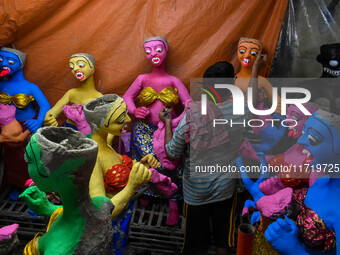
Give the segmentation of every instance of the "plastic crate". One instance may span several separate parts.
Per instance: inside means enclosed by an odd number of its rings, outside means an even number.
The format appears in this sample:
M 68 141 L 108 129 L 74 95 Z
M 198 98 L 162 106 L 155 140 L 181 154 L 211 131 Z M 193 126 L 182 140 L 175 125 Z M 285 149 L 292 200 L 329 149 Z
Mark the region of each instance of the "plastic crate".
M 130 224 L 129 241 L 129 251 L 138 254 L 144 254 L 147 252 L 150 254 L 180 254 L 184 238 L 184 233 L 185 221 L 184 217 L 180 215 L 178 225 L 170 227 L 166 225 L 166 221 L 169 214 L 169 210 L 167 200 L 160 200 L 156 203 L 152 203 L 151 208 L 142 206 L 138 199 L 134 202 L 134 206 Z
M 17 232 L 19 237 L 28 238 L 32 238 L 38 232 L 46 232 L 47 222 L 48 224 L 48 219 L 44 217 L 40 216 L 33 217 L 29 215 L 29 209 L 23 200 L 13 201 L 7 198 L 10 192 L 11 191 L 7 190 L 0 196 L 0 227 L 6 226 L 11 224 L 18 223 L 19 227 Z

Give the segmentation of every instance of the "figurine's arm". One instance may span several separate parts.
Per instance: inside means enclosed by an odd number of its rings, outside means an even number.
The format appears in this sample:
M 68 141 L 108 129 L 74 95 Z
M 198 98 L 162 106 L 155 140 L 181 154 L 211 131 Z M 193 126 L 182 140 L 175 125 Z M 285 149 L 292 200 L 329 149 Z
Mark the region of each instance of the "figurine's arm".
M 20 194 L 19 198 L 24 198 L 25 202 L 32 211 L 39 215 L 47 216 L 51 216 L 55 210 L 59 208 L 61 206 L 57 206 L 50 203 L 45 193 L 39 190 L 38 186 L 33 186 L 28 188 L 21 194 Z
M 125 93 L 123 96 L 123 98 L 127 106 L 129 112 L 135 116 L 136 118 L 140 118 L 142 119 L 146 117 L 150 113 L 148 109 L 146 107 L 142 107 L 136 108 L 135 102 L 134 102 L 137 97 L 143 88 L 142 82 L 143 80 L 142 76 L 140 74 Z
M 70 90 L 65 93 L 65 95 L 49 110 L 46 114 L 46 116 L 44 120 L 44 125 L 47 126 L 58 126 L 58 122 L 57 122 L 56 118 L 58 118 L 62 111 L 63 106 L 68 105 L 70 101 L 69 97 L 70 99 L 71 90 Z
M 48 110 L 51 108 L 49 103 L 44 95 L 37 85 L 30 83 L 30 92 L 39 106 L 39 110 L 38 117 L 35 121 L 35 119 L 31 119 L 27 121 L 24 123 L 27 127 L 28 130 L 34 133 L 39 128 L 42 126 L 45 116 Z
M 174 77 L 173 81 L 173 85 L 178 91 L 179 99 L 183 106 L 186 101 L 190 99 L 190 95 L 187 89 L 180 79 L 179 79 L 176 77 Z
M 1 134 L 0 135 L 0 143 L 15 142 L 21 142 L 25 140 L 31 133 L 29 130 L 24 131 L 26 132 L 21 132 L 21 133 L 8 137 L 10 136 L 5 136 Z
M 90 179 L 89 188 L 89 193 L 91 197 L 102 196 L 106 196 L 105 186 L 104 183 L 104 179 L 103 175 L 102 168 L 98 159 L 98 157 Z
M 116 218 L 123 210 L 132 197 L 139 188 L 144 184 L 151 179 L 151 175 L 152 175 L 151 171 L 147 169 L 144 165 L 139 162 L 134 162 L 134 164 L 132 168 L 130 173 L 128 182 L 125 188 L 113 197 L 112 198 L 111 200 L 114 205 L 114 209 L 111 216 L 112 219 Z

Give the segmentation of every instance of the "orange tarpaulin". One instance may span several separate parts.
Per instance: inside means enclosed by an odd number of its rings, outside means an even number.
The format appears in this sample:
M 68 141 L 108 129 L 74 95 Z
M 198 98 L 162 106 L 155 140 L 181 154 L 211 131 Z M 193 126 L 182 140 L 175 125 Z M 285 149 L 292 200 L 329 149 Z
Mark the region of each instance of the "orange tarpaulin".
M 261 39 L 264 44 L 264 52 L 268 54 L 268 60 L 272 60 L 288 0 L 156 0 L 71 0 L 2 0 L 1 4 L 0 27 L 0 45 L 5 46 L 13 43 L 16 48 L 29 54 L 24 71 L 27 80 L 38 85 L 53 106 L 68 89 L 79 86 L 79 82 L 72 75 L 67 62 L 71 54 L 80 52 L 91 53 L 95 58 L 97 63 L 95 77 L 98 90 L 104 93 L 115 93 L 122 95 L 139 74 L 152 71 L 152 67 L 145 57 L 142 45 L 145 38 L 157 35 L 166 36 L 170 45 L 166 68 L 169 73 L 181 79 L 189 89 L 190 78 L 202 76 L 205 69 L 216 61 L 230 61 L 238 70 L 237 49 L 238 40 L 241 36 Z M 262 70 L 264 74 L 268 74 L 269 70 Z

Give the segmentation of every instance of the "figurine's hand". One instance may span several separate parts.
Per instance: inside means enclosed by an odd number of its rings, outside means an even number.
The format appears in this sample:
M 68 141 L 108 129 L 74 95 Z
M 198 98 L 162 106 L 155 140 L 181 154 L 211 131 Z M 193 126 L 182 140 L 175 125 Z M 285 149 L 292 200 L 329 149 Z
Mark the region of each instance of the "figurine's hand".
M 251 217 L 251 224 L 254 225 L 255 223 L 260 221 L 261 216 L 260 211 L 257 211 L 253 213 Z
M 159 112 L 159 119 L 163 122 L 165 123 L 167 121 L 171 121 L 171 113 L 172 109 L 170 108 L 166 108 L 168 107 L 164 108 Z
M 129 179 L 126 187 L 128 187 L 132 190 L 136 191 L 144 184 L 149 181 L 152 175 L 151 171 L 141 163 L 139 162 L 135 162 L 134 160 L 134 163 L 130 173 Z
M 262 197 L 265 195 L 260 191 L 259 186 L 259 184 L 265 180 L 268 175 L 268 172 L 265 172 L 263 167 L 265 164 L 265 157 L 263 153 L 258 153 L 255 155 L 259 156 L 261 164 L 261 175 L 256 182 L 253 182 L 248 176 L 246 172 L 246 170 L 243 164 L 241 156 L 236 159 L 236 164 L 240 170 L 242 180 L 247 190 L 249 191 L 253 198 L 255 203 Z
M 57 128 L 58 124 L 58 123 L 55 117 L 51 115 L 46 115 L 44 121 L 44 125 L 47 126 L 56 126 Z
M 86 120 L 85 115 L 83 111 L 83 106 L 80 104 L 76 104 L 78 105 L 73 104 L 72 106 L 68 105 L 63 106 L 63 111 L 66 117 L 71 120 L 75 123 L 78 130 L 84 134 L 87 135 L 91 132 L 91 129 L 89 125 Z
M 44 121 L 40 121 L 35 119 L 31 119 L 27 120 L 24 124 L 30 132 L 35 133 L 37 130 L 38 129 L 42 126 L 43 122 Z
M 302 244 L 298 241 L 298 229 L 294 222 L 285 215 L 285 220 L 281 219 L 282 218 L 277 219 L 274 223 L 270 224 L 265 232 L 265 236 L 268 242 L 275 248 L 278 253 L 282 255 L 289 254 L 307 254 L 303 253 L 304 249 Z M 299 252 L 302 251 L 302 253 Z
M 19 195 L 19 198 L 24 198 L 25 203 L 27 204 L 29 208 L 37 214 L 40 215 L 49 216 L 53 213 L 56 208 L 56 207 L 49 202 L 45 193 L 39 190 L 40 189 L 36 186 L 32 186 L 32 187 L 27 188 L 24 192 Z
M 148 108 L 144 107 L 138 107 L 140 108 L 136 108 L 133 113 L 133 115 L 137 118 L 143 119 L 147 117 L 149 115 L 150 111 Z
M 141 163 L 145 165 L 145 166 L 149 168 L 153 168 L 155 169 L 159 167 L 160 165 L 160 164 L 156 158 L 151 154 L 147 154 L 146 156 L 141 159 Z

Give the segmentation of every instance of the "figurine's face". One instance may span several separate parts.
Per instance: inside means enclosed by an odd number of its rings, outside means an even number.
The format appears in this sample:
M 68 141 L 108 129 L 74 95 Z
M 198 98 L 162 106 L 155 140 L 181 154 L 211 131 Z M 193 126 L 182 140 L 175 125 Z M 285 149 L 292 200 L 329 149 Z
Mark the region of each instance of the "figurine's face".
M 288 136 L 294 138 L 294 139 L 298 139 L 302 134 L 303 127 L 309 116 L 304 115 L 300 110 L 299 108 L 294 105 L 290 105 L 287 110 L 287 119 L 292 119 L 296 121 L 297 122 L 291 122 L 287 121 L 287 124 L 291 126 L 290 128 L 289 126 L 290 132 L 289 130 Z M 296 126 L 293 125 L 297 124 L 296 125 Z
M 16 108 L 14 105 L 5 105 L 0 103 L 0 126 L 6 125 L 14 120 L 15 116 Z
M 36 139 L 36 134 L 34 134 L 26 148 L 25 157 L 25 159 L 28 165 L 28 172 L 31 178 L 36 185 L 43 191 L 49 191 L 51 190 L 49 186 L 48 185 L 48 181 L 50 173 L 48 173 L 45 167 L 42 163 L 41 157 L 40 157 L 42 149 Z
M 112 109 L 110 113 L 108 115 L 105 121 L 104 128 L 107 128 L 109 133 L 110 133 L 116 136 L 120 136 L 121 135 L 127 131 L 127 123 L 131 121 L 130 117 L 128 115 L 128 111 L 125 103 L 124 101 L 121 105 L 116 108 Z
M 167 54 L 167 50 L 165 42 L 164 42 L 160 40 L 156 40 L 154 41 L 150 41 L 145 43 L 144 46 L 144 50 L 147 58 L 150 63 L 157 67 L 157 66 L 161 66 L 164 62 L 166 58 Z
M 72 72 L 78 80 L 83 81 L 84 81 L 89 77 L 93 76 L 95 69 L 94 71 L 94 66 L 90 60 L 89 60 L 85 57 L 81 55 L 71 57 L 69 64 L 70 67 Z
M 340 163 L 339 157 L 340 155 L 336 153 L 336 148 L 339 148 L 340 142 L 340 135 L 334 127 L 330 126 L 328 122 L 320 118 L 312 116 L 306 122 L 304 126 L 302 136 L 298 139 L 298 143 L 305 147 L 303 150 L 303 152 L 306 156 L 307 161 L 316 167 L 326 168 L 320 164 L 326 164 L 329 166 Z
M 11 52 L 5 51 L 0 51 L 0 66 L 1 68 L 0 73 L 0 77 L 5 77 L 3 76 L 11 75 L 19 70 L 20 70 L 21 64 L 21 62 L 18 56 L 15 54 Z
M 262 48 L 260 45 L 255 42 L 253 42 L 250 40 L 246 40 L 244 41 L 240 41 L 238 47 L 238 58 L 243 67 L 252 67 L 256 59 L 257 55 L 261 52 Z

